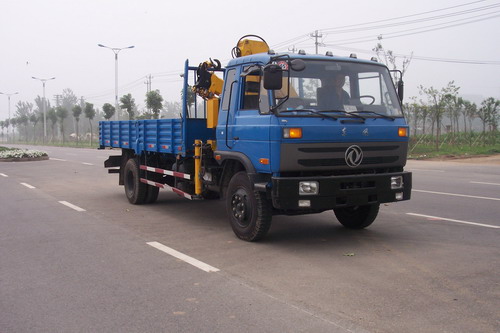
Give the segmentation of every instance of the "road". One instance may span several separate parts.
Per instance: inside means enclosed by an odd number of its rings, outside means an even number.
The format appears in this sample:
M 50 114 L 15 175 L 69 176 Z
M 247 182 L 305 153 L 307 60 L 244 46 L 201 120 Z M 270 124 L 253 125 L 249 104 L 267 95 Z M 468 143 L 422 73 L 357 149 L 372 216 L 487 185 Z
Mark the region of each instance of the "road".
M 376 222 L 364 231 L 345 230 L 335 219 L 332 212 L 297 217 L 275 216 L 268 236 L 260 243 L 248 243 L 236 239 L 231 230 L 221 201 L 190 202 L 172 193 L 160 192 L 159 200 L 153 205 L 135 206 L 128 204 L 116 175 L 106 173 L 102 162 L 120 151 L 41 147 L 49 154 L 49 161 L 0 163 L 0 332 L 355 332 L 500 332 L 500 167 L 496 165 L 448 162 L 409 161 L 407 167 L 414 175 L 412 200 L 383 206 Z

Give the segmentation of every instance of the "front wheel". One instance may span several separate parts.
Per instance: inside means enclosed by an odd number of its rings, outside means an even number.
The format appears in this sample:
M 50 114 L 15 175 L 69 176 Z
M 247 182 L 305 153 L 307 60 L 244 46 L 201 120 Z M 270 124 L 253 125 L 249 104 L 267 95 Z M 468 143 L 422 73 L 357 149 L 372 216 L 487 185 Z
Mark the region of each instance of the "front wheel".
M 253 190 L 251 183 L 245 171 L 235 174 L 231 179 L 228 188 L 226 198 L 226 208 L 230 221 L 231 227 L 238 238 L 248 241 L 256 241 L 262 239 L 266 234 L 270 228 L 272 217 L 272 207 L 270 203 L 266 198 L 264 193 Z
M 350 207 L 340 208 L 335 208 L 334 212 L 339 222 L 345 227 L 349 229 L 362 229 L 367 227 L 373 223 L 378 214 L 379 210 L 379 204 L 374 204 L 372 205 L 367 205 Z

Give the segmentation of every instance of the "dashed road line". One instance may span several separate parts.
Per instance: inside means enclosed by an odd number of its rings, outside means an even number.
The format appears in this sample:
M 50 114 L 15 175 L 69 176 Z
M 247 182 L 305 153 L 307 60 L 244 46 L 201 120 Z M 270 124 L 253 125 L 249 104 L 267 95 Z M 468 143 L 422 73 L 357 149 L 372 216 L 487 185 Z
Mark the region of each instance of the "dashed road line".
M 83 212 L 86 211 L 86 210 L 82 208 L 70 203 L 66 201 L 59 201 L 59 203 L 60 203 L 79 212 Z
M 84 162 L 81 163 L 85 165 L 93 166 L 95 164 Z
M 470 183 L 477 184 L 489 185 L 493 185 L 500 186 L 500 183 L 496 183 L 482 182 L 470 181 Z
M 19 183 L 22 185 L 30 189 L 34 189 L 37 188 L 29 184 L 25 183 Z
M 4 177 L 8 177 L 9 176 L 3 173 L 0 173 L 0 176 Z
M 192 265 L 208 273 L 212 272 L 216 272 L 220 271 L 219 269 L 202 262 L 194 258 L 177 251 L 158 242 L 148 242 L 147 244 L 157 249 L 174 257 Z
M 446 218 L 433 216 L 420 214 L 412 213 L 407 213 L 407 215 L 409 215 L 419 217 L 423 217 L 432 220 L 439 220 L 452 222 L 457 223 L 472 225 L 477 226 L 485 227 L 489 228 L 500 229 L 500 226 L 485 224 L 473 222 L 459 220 Z
M 451 196 L 462 197 L 478 199 L 491 200 L 496 201 L 500 201 L 500 198 L 494 198 L 488 197 L 476 196 L 460 194 L 449 193 L 443 192 L 439 192 L 422 190 L 412 189 L 412 192 L 417 192 L 433 194 L 444 195 Z
M 49 158 L 49 160 L 62 161 L 66 162 L 67 160 L 56 158 Z

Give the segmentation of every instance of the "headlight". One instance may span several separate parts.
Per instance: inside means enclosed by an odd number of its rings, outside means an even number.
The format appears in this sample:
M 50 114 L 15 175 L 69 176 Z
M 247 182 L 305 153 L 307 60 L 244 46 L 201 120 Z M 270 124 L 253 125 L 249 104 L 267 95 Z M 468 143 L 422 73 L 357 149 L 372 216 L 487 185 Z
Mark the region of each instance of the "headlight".
M 302 181 L 300 182 L 299 183 L 299 195 L 317 195 L 319 192 L 319 183 L 316 181 Z
M 395 177 L 391 177 L 391 189 L 400 189 L 402 188 L 404 184 L 403 183 L 403 177 L 401 176 L 393 176 Z

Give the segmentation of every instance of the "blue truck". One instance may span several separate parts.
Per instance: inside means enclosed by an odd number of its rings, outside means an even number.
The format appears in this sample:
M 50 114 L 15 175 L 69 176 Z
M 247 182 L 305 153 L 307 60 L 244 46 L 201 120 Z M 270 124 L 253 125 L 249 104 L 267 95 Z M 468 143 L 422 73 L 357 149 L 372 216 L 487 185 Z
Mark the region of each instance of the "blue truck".
M 248 241 L 257 241 L 265 236 L 271 225 L 272 216 L 279 214 L 292 215 L 316 213 L 332 210 L 340 224 L 351 229 L 362 229 L 372 224 L 378 214 L 380 204 L 411 199 L 412 173 L 404 171 L 407 158 L 409 128 L 402 111 L 403 82 L 400 78 L 396 83 L 387 67 L 374 59 L 362 61 L 355 56 L 339 57 L 328 52 L 324 55 L 310 55 L 301 50 L 297 53 L 276 53 L 268 48 L 266 41 L 244 36 L 233 50 L 233 58 L 223 69 L 218 61 L 207 61 L 192 67 L 186 59 L 184 73 L 183 110 L 180 118 L 118 121 L 101 121 L 99 125 L 100 148 L 120 148 L 121 155 L 110 156 L 105 165 L 109 172 L 119 174 L 119 184 L 124 185 L 126 197 L 133 204 L 147 204 L 157 201 L 159 189 L 165 189 L 191 200 L 224 199 L 231 227 L 238 238 Z

